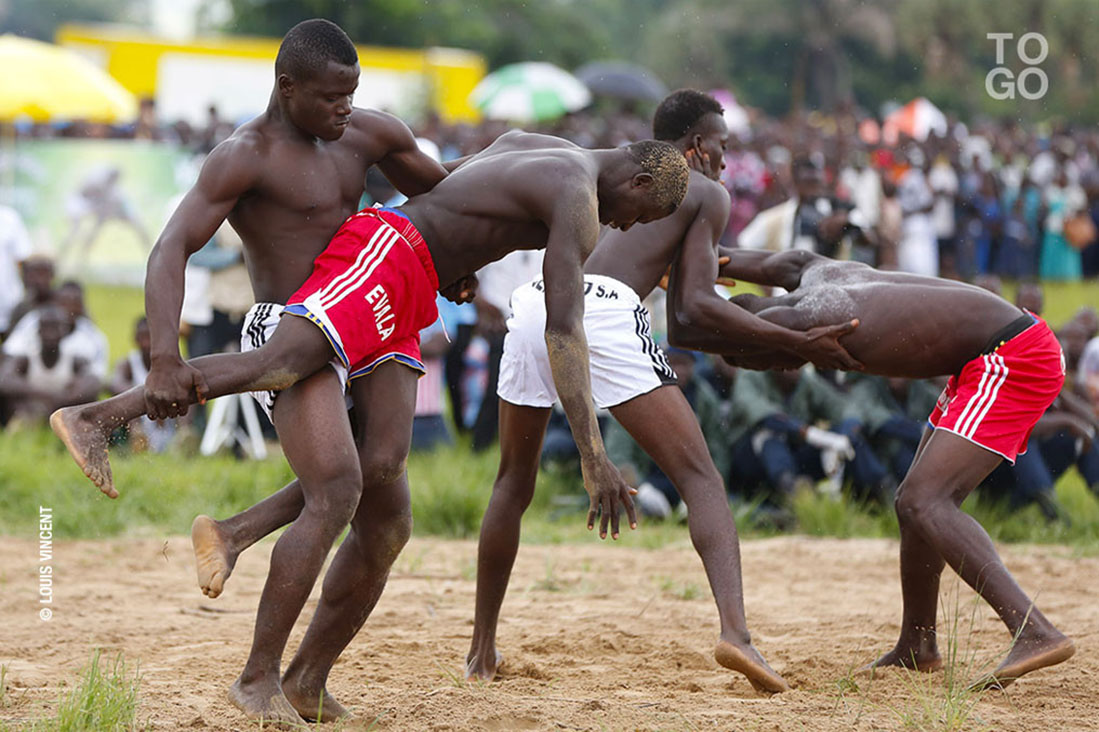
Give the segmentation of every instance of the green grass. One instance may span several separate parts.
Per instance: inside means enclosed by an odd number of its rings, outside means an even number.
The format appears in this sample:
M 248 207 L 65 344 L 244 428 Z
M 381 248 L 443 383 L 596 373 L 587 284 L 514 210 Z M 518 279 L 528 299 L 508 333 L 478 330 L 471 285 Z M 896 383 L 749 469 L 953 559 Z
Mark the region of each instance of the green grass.
M 189 453 L 129 455 L 118 449 L 112 457 L 120 498 L 114 502 L 100 494 L 86 481 L 47 429 L 0 434 L 0 532 L 28 536 L 34 533 L 40 504 L 54 508 L 56 536 L 66 538 L 108 537 L 135 531 L 185 533 L 196 513 L 226 516 L 255 503 L 294 478 L 282 457 L 240 462 L 226 455 L 200 459 Z M 429 454 L 413 455 L 408 462 L 416 534 L 463 538 L 476 537 L 497 469 L 498 451 L 473 454 L 464 443 Z M 1059 482 L 1056 493 L 1073 523 L 1046 523 L 1034 508 L 1012 514 L 1002 508 L 969 500 L 965 505 L 997 541 L 1069 544 L 1079 553 L 1099 553 L 1099 504 L 1073 470 Z M 586 499 L 578 477 L 563 473 L 540 473 L 538 490 L 523 525 L 523 542 L 558 543 L 593 539 L 585 525 Z M 799 532 L 817 536 L 852 537 L 892 537 L 898 534 L 892 510 L 878 510 L 813 494 L 797 498 L 794 507 Z M 141 290 L 123 287 L 89 286 L 87 293 L 88 310 L 110 339 L 112 357 L 119 357 L 131 348 L 133 324 L 144 308 Z M 1099 303 L 1099 283 L 1065 283 L 1046 287 L 1046 314 L 1051 323 L 1059 324 L 1085 303 Z M 690 544 L 682 525 L 643 521 L 637 532 L 623 527 L 618 544 L 652 549 Z M 742 536 L 772 536 L 775 530 L 750 526 L 751 506 L 735 508 Z M 1014 288 L 1009 282 L 1004 293 L 1010 297 Z
M 140 672 L 129 669 L 121 653 L 109 660 L 102 657 L 101 649 L 94 649 L 87 665 L 81 670 L 78 681 L 60 695 L 55 712 L 26 724 L 16 725 L 0 722 L 0 732 L 86 732 L 92 730 L 99 732 L 129 732 L 148 728 L 136 721 Z
M 181 452 L 153 455 L 114 450 L 112 462 L 120 497 L 114 501 L 100 494 L 83 476 L 47 428 L 0 433 L 0 533 L 30 537 L 36 532 L 40 505 L 53 508 L 55 535 L 59 538 L 102 538 L 123 535 L 188 532 L 193 517 L 201 512 L 224 518 L 257 502 L 294 478 L 283 457 L 271 457 L 262 461 L 239 461 L 227 455 L 199 457 Z M 408 463 L 416 534 L 457 538 L 475 538 L 492 489 L 499 455 L 494 449 L 475 455 L 463 444 L 432 453 L 411 455 Z M 964 505 L 998 541 L 1067 544 L 1077 554 L 1099 554 L 1099 503 L 1075 471 L 1068 472 L 1055 488 L 1072 524 L 1046 522 L 1034 507 L 1014 513 L 971 497 Z M 595 533 L 585 529 L 587 500 L 578 479 L 565 474 L 543 472 L 523 525 L 523 542 L 549 544 L 593 540 Z M 816 536 L 849 537 L 897 537 L 896 519 L 891 509 L 874 508 L 815 494 L 799 495 L 793 506 L 799 532 Z M 636 532 L 623 527 L 618 544 L 650 549 L 691 545 L 685 525 L 676 523 L 643 521 Z M 772 536 L 775 529 L 752 527 L 747 506 L 735 509 L 742 537 Z

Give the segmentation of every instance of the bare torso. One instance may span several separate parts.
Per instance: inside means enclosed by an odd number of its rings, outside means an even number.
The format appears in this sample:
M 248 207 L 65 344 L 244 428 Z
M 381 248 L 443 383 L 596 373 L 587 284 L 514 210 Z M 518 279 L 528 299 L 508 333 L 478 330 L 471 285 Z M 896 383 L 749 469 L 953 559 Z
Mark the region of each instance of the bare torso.
M 344 220 L 358 209 L 367 169 L 384 155 L 385 151 L 371 133 L 371 126 L 382 119 L 378 112 L 356 109 L 347 130 L 341 138 L 333 142 L 312 141 L 286 136 L 284 129 L 260 117 L 239 128 L 232 137 L 242 139 L 263 164 L 259 179 L 249 192 L 239 199 L 227 218 L 243 240 L 245 258 L 256 300 L 283 303 L 310 275 L 315 257 L 323 250 Z
M 427 242 L 442 287 L 515 250 L 545 248 L 550 230 L 539 215 L 550 208 L 546 202 L 566 189 L 586 186 L 595 197 L 598 172 L 589 152 L 558 138 L 524 133 L 513 133 L 505 135 L 457 169 L 428 193 L 414 198 L 400 207 Z
M 888 376 L 921 378 L 958 373 L 966 363 L 979 355 L 992 336 L 1021 315 L 1022 311 L 1001 298 L 983 289 L 963 283 L 896 272 L 883 272 L 861 264 L 826 260 L 812 263 L 802 272 L 800 284 L 792 293 L 770 300 L 779 310 L 760 310 L 759 315 L 765 318 L 792 308 L 781 322 L 790 327 L 810 327 L 856 317 L 861 322 L 856 330 L 841 341 L 853 356 L 864 363 L 868 372 Z

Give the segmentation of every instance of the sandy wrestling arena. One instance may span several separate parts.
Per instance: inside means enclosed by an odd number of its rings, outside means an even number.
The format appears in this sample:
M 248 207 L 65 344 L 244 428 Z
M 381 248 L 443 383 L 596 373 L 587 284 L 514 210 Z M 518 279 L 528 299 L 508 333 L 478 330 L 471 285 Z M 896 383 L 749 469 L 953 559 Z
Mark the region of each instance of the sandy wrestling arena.
M 871 680 L 850 673 L 891 646 L 901 618 L 896 543 L 888 540 L 826 540 L 786 537 L 743 543 L 747 613 L 757 647 L 795 689 L 774 697 L 759 696 L 743 678 L 716 665 L 711 655 L 718 622 L 700 563 L 687 542 L 655 550 L 598 543 L 522 547 L 500 625 L 499 648 L 506 658 L 500 679 L 489 684 L 466 684 L 461 669 L 471 633 L 476 543 L 414 538 L 401 556 L 375 613 L 334 669 L 328 689 L 357 715 L 357 722 L 323 729 L 444 730 L 837 730 L 946 729 L 945 715 L 975 701 L 963 729 L 1026 730 L 1099 730 L 1099 557 L 1076 557 L 1064 547 L 1003 546 L 1006 564 L 1045 611 L 1078 644 L 1075 658 L 976 699 L 944 700 L 942 673 L 930 676 L 890 670 Z M 44 716 L 54 709 L 63 682 L 70 685 L 96 645 L 141 665 L 138 722 L 156 729 L 258 729 L 227 703 L 224 693 L 243 665 L 272 542 L 263 543 L 242 556 L 222 598 L 208 600 L 196 586 L 188 538 L 56 542 L 53 618 L 39 618 L 37 542 L 0 538 L 0 662 L 8 667 L 1 721 L 17 722 Z M 1005 652 L 1010 639 L 997 618 L 946 570 L 943 596 L 950 613 L 958 616 L 959 651 L 976 648 L 975 671 Z M 302 636 L 307 620 L 300 620 L 291 639 L 291 650 Z M 305 611 L 310 616 L 319 588 Z

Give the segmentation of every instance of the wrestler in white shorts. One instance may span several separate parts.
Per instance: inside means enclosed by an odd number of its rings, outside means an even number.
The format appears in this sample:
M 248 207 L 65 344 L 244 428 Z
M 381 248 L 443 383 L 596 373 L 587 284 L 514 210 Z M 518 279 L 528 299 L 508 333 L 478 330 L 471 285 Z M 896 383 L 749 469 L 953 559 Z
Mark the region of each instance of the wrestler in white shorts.
M 241 352 L 249 352 L 263 346 L 274 332 L 280 320 L 284 306 L 277 303 L 255 303 L 244 317 L 241 334 Z M 273 423 L 272 411 L 278 392 L 274 391 L 249 392 Z M 335 371 L 346 394 L 348 383 L 348 370 L 337 357 L 332 359 L 329 365 Z M 348 407 L 350 410 L 350 401 L 348 397 Z
M 652 338 L 648 311 L 642 305 L 636 292 L 620 281 L 601 275 L 585 275 L 584 326 L 589 349 L 593 401 L 598 408 L 614 407 L 662 386 L 676 383 L 675 373 Z M 551 407 L 557 399 L 545 342 L 546 313 L 543 281 L 536 279 L 517 288 L 511 296 L 512 313 L 507 322 L 508 332 L 505 339 L 497 392 L 501 399 L 520 406 Z

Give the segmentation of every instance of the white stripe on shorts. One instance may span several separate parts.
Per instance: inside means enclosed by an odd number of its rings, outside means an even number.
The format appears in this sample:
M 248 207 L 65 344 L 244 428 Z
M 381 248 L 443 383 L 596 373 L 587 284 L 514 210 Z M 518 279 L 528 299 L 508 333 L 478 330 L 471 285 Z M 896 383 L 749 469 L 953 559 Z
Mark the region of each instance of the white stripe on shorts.
M 352 266 L 335 278 L 317 293 L 318 301 L 325 309 L 335 304 L 361 283 L 361 277 L 363 270 L 369 268 L 373 272 L 372 264 L 377 260 L 378 254 L 388 252 L 386 242 L 396 236 L 397 232 L 389 226 L 383 226 L 376 230 L 365 247 L 360 252 Z
M 994 403 L 1000 388 L 1007 378 L 1008 370 L 1000 354 L 992 353 L 982 357 L 986 366 L 976 393 L 969 402 L 956 424 L 956 429 L 959 435 L 971 439 L 980 425 L 984 417 Z
M 990 360 L 997 365 L 1000 370 L 999 376 L 994 381 L 991 385 L 988 397 L 985 403 L 978 413 L 971 420 L 971 425 L 968 426 L 963 434 L 968 437 L 972 438 L 986 415 L 995 402 L 999 391 L 1010 373 L 1002 356 L 996 353 L 988 355 Z

